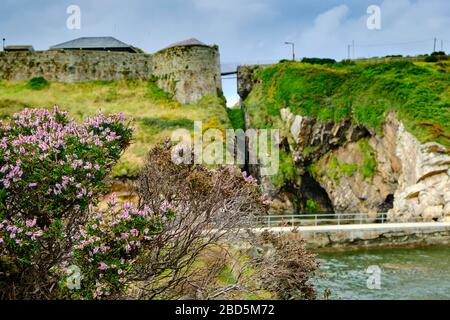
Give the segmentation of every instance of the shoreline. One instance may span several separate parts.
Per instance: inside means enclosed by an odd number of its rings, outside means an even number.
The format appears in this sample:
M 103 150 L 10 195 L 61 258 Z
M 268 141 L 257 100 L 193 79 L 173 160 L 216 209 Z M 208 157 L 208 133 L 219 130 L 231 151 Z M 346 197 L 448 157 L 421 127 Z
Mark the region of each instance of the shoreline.
M 370 248 L 414 247 L 420 246 L 441 245 L 450 245 L 450 222 L 420 222 L 418 223 L 395 223 L 373 224 L 363 224 L 320 226 L 286 227 L 258 228 L 255 232 L 262 232 L 266 230 L 281 234 L 288 234 L 293 241 L 302 239 L 305 240 L 307 249 L 315 252 L 338 251 L 346 251 Z

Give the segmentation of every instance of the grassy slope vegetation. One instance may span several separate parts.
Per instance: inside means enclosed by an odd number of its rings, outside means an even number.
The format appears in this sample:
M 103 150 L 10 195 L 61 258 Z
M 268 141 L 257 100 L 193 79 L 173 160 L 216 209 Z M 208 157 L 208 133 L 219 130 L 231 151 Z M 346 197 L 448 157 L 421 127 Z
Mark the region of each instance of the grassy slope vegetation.
M 434 141 L 450 147 L 450 62 L 444 61 L 434 63 L 406 61 L 368 62 L 353 64 L 338 63 L 327 65 L 315 65 L 307 63 L 284 62 L 260 70 L 257 75 L 260 81 L 247 98 L 245 104 L 255 128 L 278 127 L 280 119 L 279 109 L 288 107 L 296 114 L 315 116 L 321 121 L 341 119 L 345 117 L 352 117 L 355 121 L 380 132 L 386 113 L 391 110 L 395 110 L 409 132 L 415 135 L 421 142 Z
M 136 81 L 113 81 L 107 82 L 101 81 L 81 83 L 49 83 L 42 79 L 33 81 L 15 82 L 0 81 L 0 119 L 8 118 L 13 114 L 27 107 L 31 108 L 38 107 L 52 108 L 54 104 L 58 104 L 62 110 L 69 111 L 71 116 L 78 120 L 94 114 L 99 110 L 106 113 L 122 112 L 128 117 L 134 119 L 134 124 L 137 130 L 132 144 L 113 171 L 114 176 L 133 176 L 141 164 L 144 157 L 149 148 L 171 134 L 174 129 L 185 128 L 192 130 L 194 121 L 202 121 L 204 129 L 209 127 L 224 128 L 231 127 L 224 102 L 221 98 L 210 96 L 205 97 L 195 104 L 181 105 L 177 102 L 170 99 L 169 95 L 155 86 L 154 82 Z

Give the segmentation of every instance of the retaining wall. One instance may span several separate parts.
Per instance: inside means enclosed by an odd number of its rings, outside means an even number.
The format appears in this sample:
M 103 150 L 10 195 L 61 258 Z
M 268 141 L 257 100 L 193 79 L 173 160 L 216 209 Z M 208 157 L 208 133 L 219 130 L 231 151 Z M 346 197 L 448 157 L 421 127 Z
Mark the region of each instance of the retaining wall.
M 284 227 L 266 228 L 258 229 L 258 232 L 269 230 L 278 233 L 287 234 L 293 241 L 303 238 L 306 242 L 308 248 L 313 249 L 344 249 L 364 247 L 398 246 L 411 245 L 422 245 L 441 244 L 446 245 L 450 244 L 450 222 L 426 222 L 424 223 L 397 223 L 375 224 L 327 226 Z

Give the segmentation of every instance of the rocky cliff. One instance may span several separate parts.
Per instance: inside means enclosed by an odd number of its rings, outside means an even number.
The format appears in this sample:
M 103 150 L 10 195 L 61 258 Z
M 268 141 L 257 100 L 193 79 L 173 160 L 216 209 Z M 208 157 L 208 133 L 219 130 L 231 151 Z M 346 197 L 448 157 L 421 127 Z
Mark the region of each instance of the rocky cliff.
M 437 133 L 434 137 L 417 134 L 422 128 L 411 129 L 416 135 L 407 130 L 406 126 L 421 126 L 423 120 L 412 123 L 400 105 L 387 108 L 378 114 L 379 126 L 357 119 L 358 108 L 352 106 L 347 114 L 341 117 L 323 117 L 319 107 L 317 112 L 304 112 L 310 102 L 317 103 L 319 98 L 310 99 L 307 92 L 296 95 L 303 88 L 297 87 L 277 102 L 277 97 L 284 88 L 278 84 L 291 70 L 282 65 L 283 73 L 277 78 L 273 71 L 280 71 L 269 67 L 264 75 L 264 68 L 254 68 L 241 72 L 240 94 L 245 97 L 246 126 L 260 128 L 267 127 L 279 129 L 282 137 L 281 144 L 280 173 L 275 177 L 260 177 L 263 188 L 273 197 L 273 211 L 277 213 L 286 212 L 306 213 L 311 212 L 367 213 L 370 218 L 376 218 L 379 214 L 388 212 L 388 219 L 392 221 L 441 221 L 450 219 L 450 152 L 446 143 L 449 130 L 440 123 L 434 123 L 433 115 L 423 126 L 433 127 Z M 338 90 L 326 88 L 322 74 L 320 84 L 324 97 L 320 107 L 334 112 L 339 109 Z M 315 67 L 307 67 L 296 76 L 301 77 L 317 71 Z M 345 74 L 345 78 L 334 81 L 340 89 L 352 74 Z M 382 97 L 377 96 L 373 108 Z M 258 175 L 257 166 L 252 173 Z M 443 118 L 447 119 L 449 114 L 443 114 Z M 340 70 L 331 70 L 339 75 Z M 369 107 L 365 112 L 374 112 Z M 443 91 L 448 90 L 448 82 Z M 351 104 L 356 102 L 350 97 Z M 384 94 L 388 96 L 393 92 L 388 92 Z M 392 99 L 390 103 L 399 103 Z M 448 108 L 442 112 L 450 112 Z M 359 94 L 355 89 L 355 96 Z
M 400 159 L 401 167 L 400 174 L 397 180 L 398 186 L 394 195 L 394 207 L 389 212 L 389 219 L 393 221 L 408 221 L 412 220 L 439 221 L 450 221 L 450 153 L 448 149 L 438 143 L 430 142 L 423 144 L 419 143 L 415 137 L 405 130 L 403 124 L 400 123 L 396 132 L 395 149 L 395 155 Z

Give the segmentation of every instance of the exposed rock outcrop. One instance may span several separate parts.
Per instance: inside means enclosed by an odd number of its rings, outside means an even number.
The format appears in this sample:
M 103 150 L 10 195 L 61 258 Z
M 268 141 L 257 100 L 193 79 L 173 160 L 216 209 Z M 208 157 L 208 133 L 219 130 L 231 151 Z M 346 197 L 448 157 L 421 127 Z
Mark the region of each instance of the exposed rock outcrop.
M 357 125 L 349 119 L 344 119 L 338 122 L 317 122 L 315 119 L 292 114 L 289 109 L 282 109 L 280 113 L 281 118 L 289 130 L 284 130 L 284 134 L 288 139 L 294 161 L 305 170 L 307 165 L 314 164 L 311 168 L 313 176 L 326 192 L 333 206 L 335 212 L 345 212 L 370 213 L 375 218 L 378 212 L 387 211 L 392 205 L 392 195 L 395 191 L 397 186 L 396 182 L 400 167 L 399 161 L 396 156 L 391 154 L 395 151 L 395 124 L 390 122 L 385 127 L 386 135 L 380 137 L 373 135 L 363 127 Z M 362 147 L 362 139 L 364 139 L 365 146 L 367 150 Z M 368 168 L 364 172 L 364 166 L 373 166 Z
M 257 65 L 253 65 L 255 66 L 247 66 L 243 69 L 242 67 L 237 69 L 237 76 L 239 80 L 237 84 L 238 88 L 237 89 L 239 95 L 242 100 L 246 100 L 245 99 L 251 91 L 257 82 L 255 75 L 256 72 L 261 69 L 261 66 Z
M 313 117 L 305 117 L 298 115 L 294 115 L 288 108 L 280 109 L 280 115 L 283 122 L 282 135 L 287 139 L 294 161 L 299 164 L 304 164 L 311 163 L 316 161 L 327 152 L 349 141 L 356 141 L 370 134 L 364 127 L 356 125 L 348 118 L 338 122 L 330 121 L 321 122 Z
M 401 173 L 398 179 L 398 187 L 394 196 L 394 207 L 389 212 L 388 218 L 392 221 L 410 221 L 414 220 L 423 221 L 450 221 L 450 153 L 448 149 L 441 145 L 433 142 L 420 144 L 415 137 L 405 130 L 403 124 L 400 123 L 398 128 L 395 153 L 401 161 L 402 168 Z
M 450 155 L 448 149 L 437 143 L 428 143 L 422 144 L 404 128 L 403 124 L 397 120 L 395 113 L 389 113 L 381 132 L 370 131 L 348 119 L 337 122 L 320 122 L 313 118 L 293 114 L 288 108 L 281 110 L 280 115 L 282 122 L 282 138 L 289 150 L 296 167 L 297 174 L 302 177 L 311 173 L 329 199 L 334 212 L 357 213 L 365 213 L 374 218 L 380 213 L 389 211 L 388 219 L 392 221 L 441 221 L 450 220 Z M 301 184 L 297 186 L 289 184 L 277 190 L 265 179 L 265 188 L 270 189 L 277 210 L 287 210 L 295 207 L 295 198 L 300 199 L 304 197 L 315 199 L 311 194 L 306 195 L 311 179 L 301 179 Z M 316 186 L 308 190 L 320 190 Z M 320 210 L 327 210 L 325 205 Z

